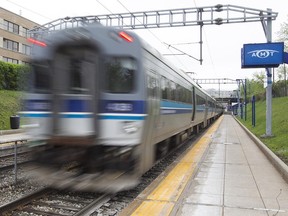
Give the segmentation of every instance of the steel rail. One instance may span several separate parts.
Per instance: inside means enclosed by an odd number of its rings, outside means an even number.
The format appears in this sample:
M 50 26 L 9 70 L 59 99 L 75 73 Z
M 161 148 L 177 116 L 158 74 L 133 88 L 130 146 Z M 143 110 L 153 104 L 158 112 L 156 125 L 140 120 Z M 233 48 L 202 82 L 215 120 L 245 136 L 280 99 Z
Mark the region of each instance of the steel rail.
M 4 205 L 0 206 L 0 211 L 3 215 L 6 212 L 12 211 L 16 209 L 20 206 L 27 204 L 33 200 L 43 196 L 44 195 L 45 195 L 52 192 L 53 190 L 49 188 L 43 188 L 45 189 L 41 189 L 35 192 L 20 198 L 9 203 Z

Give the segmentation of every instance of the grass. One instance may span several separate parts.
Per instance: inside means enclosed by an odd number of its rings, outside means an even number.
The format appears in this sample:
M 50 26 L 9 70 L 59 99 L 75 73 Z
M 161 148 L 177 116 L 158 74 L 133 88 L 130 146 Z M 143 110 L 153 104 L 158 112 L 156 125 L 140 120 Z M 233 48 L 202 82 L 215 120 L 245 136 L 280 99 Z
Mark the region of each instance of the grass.
M 20 109 L 20 107 L 21 101 L 20 103 L 22 93 L 18 91 L 12 91 L 4 90 L 0 90 L 0 130 L 6 130 L 10 129 L 10 116 L 17 114 L 17 113 Z
M 264 138 L 260 137 L 266 133 L 266 101 L 262 101 L 256 102 L 256 124 L 254 128 L 252 125 L 252 103 L 247 104 L 247 119 L 245 122 L 244 119 L 238 119 L 268 147 L 280 158 L 288 165 L 288 113 L 287 115 L 288 107 L 288 97 L 283 97 L 281 98 L 273 98 L 272 103 L 272 137 Z

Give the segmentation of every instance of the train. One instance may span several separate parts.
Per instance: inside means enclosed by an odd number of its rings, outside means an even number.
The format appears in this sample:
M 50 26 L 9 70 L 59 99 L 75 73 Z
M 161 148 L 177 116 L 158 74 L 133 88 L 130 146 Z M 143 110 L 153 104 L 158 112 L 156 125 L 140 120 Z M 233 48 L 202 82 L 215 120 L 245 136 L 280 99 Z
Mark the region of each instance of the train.
M 28 38 L 33 45 L 31 60 L 31 71 L 28 81 L 28 91 L 25 96 L 21 113 L 21 124 L 30 136 L 29 147 L 38 149 L 33 156 L 33 163 L 32 176 L 54 187 L 61 188 L 71 188 L 76 190 L 105 191 L 115 192 L 130 189 L 138 185 L 142 175 L 146 172 L 172 149 L 178 147 L 186 139 L 209 125 L 223 113 L 223 107 L 192 80 L 190 76 L 175 67 L 169 62 L 155 49 L 133 32 L 104 26 L 100 24 L 91 24 L 87 25 L 59 30 L 39 38 Z

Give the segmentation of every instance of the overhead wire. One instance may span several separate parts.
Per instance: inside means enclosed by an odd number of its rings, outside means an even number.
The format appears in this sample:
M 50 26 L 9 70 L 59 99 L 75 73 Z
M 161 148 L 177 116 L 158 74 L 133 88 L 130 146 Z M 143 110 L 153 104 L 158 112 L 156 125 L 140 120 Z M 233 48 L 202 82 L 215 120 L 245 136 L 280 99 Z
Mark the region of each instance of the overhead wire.
M 10 0 L 5 0 L 8 2 L 17 6 L 21 8 L 37 15 L 50 21 L 51 20 L 53 20 L 51 18 L 44 16 L 42 16 L 44 15 L 37 12 L 25 7 Z
M 174 55 L 174 56 L 181 65 L 187 70 L 187 68 L 183 62 L 178 58 L 175 55 L 172 51 L 172 50 L 169 49 L 169 44 L 168 44 L 164 42 L 156 35 L 149 29 L 147 29 L 152 36 L 156 38 L 159 42 L 165 45 L 165 46 L 168 45 L 167 49 L 168 49 L 171 54 Z M 130 10 L 119 0 L 116 1 L 126 10 L 130 13 L 132 14 Z M 144 24 L 139 20 L 136 16 L 137 21 L 142 24 Z
M 204 29 L 202 29 L 203 33 L 204 33 L 204 37 L 206 45 L 208 50 L 208 54 L 213 68 L 215 72 L 215 67 L 212 56 L 211 57 L 211 52 L 207 38 L 207 37 L 206 33 Z M 198 7 L 196 3 L 196 0 L 193 0 L 194 6 L 197 8 Z
M 186 45 L 199 44 L 199 42 L 188 42 L 184 43 L 180 43 L 170 44 L 171 45 L 175 45 L 173 46 L 180 45 Z
M 111 13 L 113 15 L 115 14 L 103 4 L 98 0 L 96 0 L 98 4 L 99 4 L 105 9 Z

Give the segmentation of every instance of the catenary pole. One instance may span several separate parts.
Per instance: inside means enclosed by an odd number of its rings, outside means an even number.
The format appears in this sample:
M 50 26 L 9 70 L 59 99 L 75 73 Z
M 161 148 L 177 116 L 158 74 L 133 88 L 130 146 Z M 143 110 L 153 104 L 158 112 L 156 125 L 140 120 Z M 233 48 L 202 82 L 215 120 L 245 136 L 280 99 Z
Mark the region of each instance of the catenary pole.
M 272 77 L 271 68 L 266 68 L 267 76 L 266 98 L 266 134 L 263 136 L 267 137 L 272 136 Z M 266 38 L 267 42 L 270 43 L 272 42 L 272 22 L 271 17 L 267 17 L 267 22 L 266 29 L 265 31 L 265 26 L 263 25 Z M 267 11 L 271 12 L 272 11 L 271 9 L 267 9 Z M 268 14 L 269 16 L 269 13 Z

